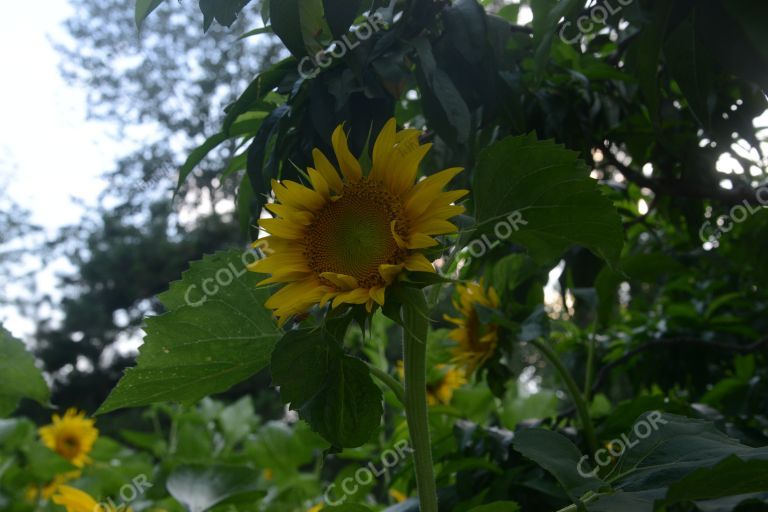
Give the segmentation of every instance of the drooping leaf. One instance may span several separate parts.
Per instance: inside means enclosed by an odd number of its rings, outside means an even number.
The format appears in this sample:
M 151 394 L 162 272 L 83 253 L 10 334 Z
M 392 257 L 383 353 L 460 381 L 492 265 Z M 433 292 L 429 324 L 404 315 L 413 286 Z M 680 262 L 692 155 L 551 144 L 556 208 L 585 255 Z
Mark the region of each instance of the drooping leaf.
M 540 141 L 532 134 L 523 136 L 509 137 L 481 151 L 474 176 L 474 197 L 478 227 L 476 234 L 488 233 L 492 236 L 502 237 L 525 246 L 534 258 L 546 262 L 556 260 L 570 245 L 580 245 L 587 248 L 613 266 L 617 265 L 623 244 L 623 231 L 619 215 L 608 198 L 602 195 L 583 161 L 579 160 L 575 152 L 567 150 L 551 141 Z
M 369 368 L 361 361 L 344 354 L 329 332 L 323 329 L 305 329 L 288 332 L 277 345 L 272 356 L 271 368 L 273 384 L 280 387 L 281 399 L 309 423 L 311 427 L 337 448 L 360 446 L 369 440 L 378 427 L 382 413 L 382 392 L 371 379 Z
M 172 283 L 170 289 L 159 297 L 168 312 L 159 316 L 147 318 L 146 335 L 137 360 L 137 366 L 129 369 L 98 411 L 101 414 L 125 407 L 133 407 L 163 401 L 193 402 L 207 395 L 221 392 L 256 373 L 267 365 L 274 345 L 279 337 L 279 331 L 264 304 L 270 293 L 268 289 L 255 287 L 261 277 L 246 270 L 245 265 L 253 261 L 253 254 L 232 250 L 205 257 L 201 261 L 193 262 L 180 281 Z
M 168 478 L 166 484 L 166 488 L 171 495 L 186 507 L 189 512 L 204 512 L 232 497 L 253 492 L 258 490 L 259 474 L 256 470 L 243 466 L 217 465 L 185 465 L 175 468 Z
M 300 2 L 297 0 L 269 0 L 270 18 L 274 33 L 277 35 L 292 55 L 299 58 L 306 55 L 306 51 L 302 34 L 300 14 Z
M 40 372 L 36 367 L 34 357 L 26 349 L 24 343 L 16 339 L 0 325 L 0 417 L 6 416 L 13 412 L 21 398 L 30 398 L 45 406 L 48 402 L 50 397 L 50 391 Z

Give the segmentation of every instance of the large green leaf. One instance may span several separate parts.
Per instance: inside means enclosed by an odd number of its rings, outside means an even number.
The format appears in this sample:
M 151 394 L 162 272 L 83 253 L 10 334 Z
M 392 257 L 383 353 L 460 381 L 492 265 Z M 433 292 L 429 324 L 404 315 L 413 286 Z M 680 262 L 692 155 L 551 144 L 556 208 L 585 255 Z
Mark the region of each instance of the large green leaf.
M 273 348 L 279 336 L 279 331 L 264 304 L 270 293 L 268 289 L 255 287 L 260 277 L 246 270 L 244 265 L 253 259 L 252 255 L 233 250 L 212 255 L 192 264 L 181 280 L 172 283 L 170 289 L 158 297 L 169 312 L 147 319 L 146 336 L 135 368 L 129 369 L 98 411 L 102 413 L 125 407 L 134 407 L 162 401 L 192 402 L 210 394 L 221 392 L 256 373 L 267 365 Z
M 697 470 L 686 477 L 670 486 L 666 498 L 666 504 L 688 501 L 718 498 L 725 496 L 733 496 L 759 492 L 768 491 L 768 460 L 755 460 L 745 461 L 735 456 L 731 456 L 711 468 L 704 468 Z
M 0 325 L 0 417 L 6 416 L 13 412 L 21 398 L 30 398 L 44 405 L 48 403 L 50 393 L 40 371 L 36 368 L 33 356 L 27 351 L 22 341 L 16 339 Z
M 538 141 L 533 133 L 525 136 L 508 137 L 482 151 L 479 156 L 474 176 L 474 198 L 478 228 L 477 233 L 500 234 L 526 247 L 534 258 L 546 262 L 557 258 L 573 244 L 584 246 L 613 266 L 617 264 L 623 244 L 623 230 L 619 216 L 609 199 L 601 194 L 596 181 L 590 178 L 588 168 L 575 152 L 567 150 L 551 141 Z M 512 222 L 508 218 L 512 214 L 519 215 L 523 222 Z
M 606 478 L 615 491 L 607 496 L 601 496 L 586 507 L 592 512 L 623 510 L 652 511 L 654 503 L 675 503 L 694 500 L 723 498 L 768 490 L 768 479 L 764 476 L 768 457 L 768 447 L 754 448 L 744 445 L 720 432 L 711 423 L 666 413 L 649 413 L 641 416 L 623 441 L 627 447 Z M 641 423 L 657 426 L 648 434 L 648 427 L 638 428 Z
M 143 22 L 149 14 L 161 4 L 165 0 L 136 0 L 135 9 L 135 22 L 138 30 L 140 29 Z
M 541 429 L 530 429 L 517 432 L 512 443 L 515 449 L 544 468 L 556 478 L 568 495 L 575 499 L 590 491 L 597 491 L 606 485 L 603 481 L 596 477 L 584 477 L 579 473 L 580 461 L 582 456 L 577 447 L 569 440 L 557 432 Z
M 357 447 L 369 440 L 378 427 L 383 412 L 381 391 L 371 378 L 369 370 L 362 361 L 344 354 L 331 333 L 323 328 L 291 331 L 275 346 L 271 364 L 273 383 L 279 387 L 283 403 L 290 403 L 291 409 L 298 411 L 301 417 L 307 421 L 313 429 L 336 447 Z
M 185 465 L 176 468 L 168 477 L 166 484 L 167 490 L 172 496 L 186 507 L 189 512 L 204 512 L 232 497 L 253 492 L 258 490 L 259 475 L 257 471 L 246 467 L 223 465 Z

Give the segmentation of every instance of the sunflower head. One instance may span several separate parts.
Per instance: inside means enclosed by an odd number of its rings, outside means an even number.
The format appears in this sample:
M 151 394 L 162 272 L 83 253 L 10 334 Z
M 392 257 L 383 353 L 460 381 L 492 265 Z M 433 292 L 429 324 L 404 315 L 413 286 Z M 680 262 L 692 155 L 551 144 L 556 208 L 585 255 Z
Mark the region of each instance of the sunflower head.
M 337 127 L 331 138 L 339 171 L 324 154 L 317 149 L 313 151 L 314 166 L 307 169 L 309 187 L 289 180 L 271 182 L 276 201 L 266 206 L 276 217 L 262 220 L 259 225 L 270 234 L 265 240 L 271 249 L 270 256 L 251 265 L 250 270 L 272 275 L 259 284 L 279 283 L 283 285 L 265 304 L 275 315 L 281 325 L 292 316 L 306 311 L 314 305 L 364 304 L 370 313 L 375 303 L 383 306 L 386 288 L 405 270 L 435 272 L 422 250 L 439 244 L 432 236 L 454 232 L 458 229 L 448 219 L 463 212 L 465 208 L 452 204 L 468 192 L 464 190 L 444 192 L 443 188 L 461 169 L 452 167 L 417 182 L 418 166 L 432 144 L 419 144 L 419 131 L 410 129 L 397 131 L 395 120 L 389 119 L 374 143 L 370 172 L 365 175 L 358 159 L 350 152 L 342 125 Z
M 71 407 L 62 418 L 58 414 L 53 414 L 52 424 L 39 428 L 39 434 L 44 444 L 77 467 L 82 467 L 89 462 L 88 454 L 91 450 L 98 436 L 98 431 L 94 426 L 94 420 L 85 418 L 85 412 L 79 412 Z
M 81 474 L 80 470 L 75 470 L 56 475 L 52 481 L 41 487 L 30 485 L 25 492 L 25 497 L 28 502 L 32 503 L 36 502 L 40 499 L 46 501 L 50 499 L 58 490 L 60 486 L 72 480 L 79 478 Z
M 116 507 L 111 503 L 99 503 L 87 493 L 76 488 L 65 485 L 61 485 L 52 499 L 54 503 L 65 507 L 67 512 L 92 512 L 96 511 L 115 512 L 132 512 L 129 507 L 122 505 Z
M 462 368 L 451 367 L 443 364 L 435 365 L 434 371 L 430 371 L 430 380 L 427 384 L 427 403 L 431 406 L 440 404 L 445 405 L 450 404 L 454 391 L 467 383 L 466 374 Z M 405 380 L 404 362 L 401 360 L 396 362 L 396 371 L 401 380 Z
M 490 308 L 497 308 L 499 304 L 499 298 L 493 287 L 488 287 L 487 292 L 481 283 L 470 283 L 466 285 L 457 285 L 458 300 L 454 299 L 453 304 L 460 316 L 456 318 L 447 315 L 443 318 L 457 326 L 448 334 L 457 344 L 453 349 L 453 362 L 460 365 L 464 368 L 467 375 L 471 375 L 474 371 L 485 363 L 495 352 L 498 342 L 498 325 L 481 323 L 476 308 L 477 304 Z
M 439 364 L 438 370 L 444 371 L 440 379 L 427 385 L 427 399 L 428 405 L 437 405 L 439 404 L 446 405 L 450 403 L 455 390 L 467 383 L 465 372 L 462 368 L 446 367 Z

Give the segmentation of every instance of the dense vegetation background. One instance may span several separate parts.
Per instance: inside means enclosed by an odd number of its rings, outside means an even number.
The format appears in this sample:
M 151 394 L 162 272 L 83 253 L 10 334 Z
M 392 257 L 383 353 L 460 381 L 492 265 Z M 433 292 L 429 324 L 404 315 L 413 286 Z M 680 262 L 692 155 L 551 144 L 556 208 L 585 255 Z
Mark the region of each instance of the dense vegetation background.
M 425 176 L 454 165 L 466 168 L 454 186 L 473 190 L 457 236 L 445 240 L 443 276 L 493 285 L 504 306 L 477 314 L 481 322 L 504 330 L 498 350 L 485 366 L 430 413 L 441 506 L 446 510 L 499 510 L 758 511 L 768 506 L 768 373 L 765 368 L 768 345 L 768 188 L 768 104 L 768 10 L 758 0 L 580 2 L 576 1 L 292 1 L 153 2 L 72 0 L 77 14 L 66 25 L 78 44 L 61 47 L 61 71 L 74 86 L 88 89 L 90 115 L 146 131 L 146 146 L 116 163 L 97 211 L 31 250 L 37 228 L 0 196 L 0 267 L 0 291 L 25 253 L 66 258 L 76 270 L 61 278 L 60 322 L 38 313 L 52 301 L 37 295 L 18 307 L 39 321 L 30 346 L 48 380 L 53 405 L 113 413 L 97 417 L 103 438 L 92 457 L 100 462 L 120 459 L 123 465 L 83 473 L 92 495 L 114 496 L 132 475 L 148 474 L 154 487 L 130 504 L 134 510 L 306 510 L 322 501 L 326 491 L 408 435 L 395 394 L 383 385 L 384 414 L 361 447 L 347 445 L 287 411 L 268 366 L 270 354 L 226 350 L 182 354 L 206 373 L 206 353 L 227 360 L 236 376 L 212 382 L 186 367 L 171 385 L 148 371 L 179 370 L 157 350 L 167 339 L 147 337 L 138 369 L 117 383 L 136 358 L 117 349 L 122 341 L 141 336 L 147 318 L 161 315 L 150 328 L 173 330 L 186 287 L 231 261 L 256 237 L 272 178 L 301 180 L 313 147 L 329 152 L 332 129 L 344 121 L 353 154 L 369 152 L 368 139 L 392 116 L 401 125 L 423 130 L 422 141 L 434 144 L 423 168 Z M 0 392 L 0 411 L 17 419 L 0 422 L 0 503 L 9 510 L 62 510 L 51 503 L 25 501 L 20 490 L 47 482 L 67 466 L 35 447 L 33 424 L 47 423 L 50 411 L 13 393 Z M 353 325 L 340 343 L 346 352 L 397 378 L 400 326 L 379 312 L 363 331 Z M 672 426 L 655 432 L 666 451 L 627 450 L 589 480 L 576 471 L 578 459 L 629 432 L 648 411 L 663 411 Z M 417 510 L 413 469 L 405 462 L 346 497 L 348 510 Z M 384 28 L 307 77 L 302 62 L 374 13 L 385 18 Z M 447 365 L 453 286 L 442 286 L 431 314 L 430 362 Z M 473 242 L 494 237 L 494 215 L 521 209 L 529 225 L 475 253 Z M 263 332 L 282 337 L 259 305 L 227 290 L 225 299 L 264 319 Z M 227 329 L 227 319 L 200 310 L 200 325 Z M 195 498 L 192 482 L 213 482 L 212 501 Z M 555 208 L 532 210 L 548 189 Z M 665 474 L 642 464 L 647 458 L 674 468 Z M 446 383 L 439 371 L 431 376 L 433 390 Z M 564 172 L 542 172 L 556 164 L 568 167 Z M 304 320 L 304 328 L 322 320 L 316 315 Z M 251 358 L 243 371 L 237 357 Z

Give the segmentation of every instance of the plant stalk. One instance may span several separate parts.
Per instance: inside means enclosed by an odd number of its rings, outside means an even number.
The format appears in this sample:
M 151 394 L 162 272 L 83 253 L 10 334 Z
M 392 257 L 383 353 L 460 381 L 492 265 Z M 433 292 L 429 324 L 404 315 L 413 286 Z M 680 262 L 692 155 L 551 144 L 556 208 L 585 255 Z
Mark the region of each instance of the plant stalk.
M 597 449 L 597 439 L 595 435 L 593 424 L 589 412 L 589 407 L 577 384 L 564 365 L 555 351 L 545 342 L 540 339 L 530 341 L 554 367 L 563 381 L 579 415 L 581 425 L 589 447 L 591 455 L 595 453 Z
M 372 375 L 389 388 L 395 395 L 398 400 L 403 404 L 405 404 L 405 400 L 404 387 L 396 380 L 393 377 L 383 370 L 370 363 L 366 362 Z
M 403 345 L 405 380 L 405 410 L 413 452 L 418 495 L 420 504 L 420 512 L 438 512 L 437 494 L 431 449 L 426 391 L 426 340 L 428 328 L 428 320 L 413 304 L 403 305 Z M 426 306 L 423 294 L 419 291 L 418 295 L 425 310 Z

